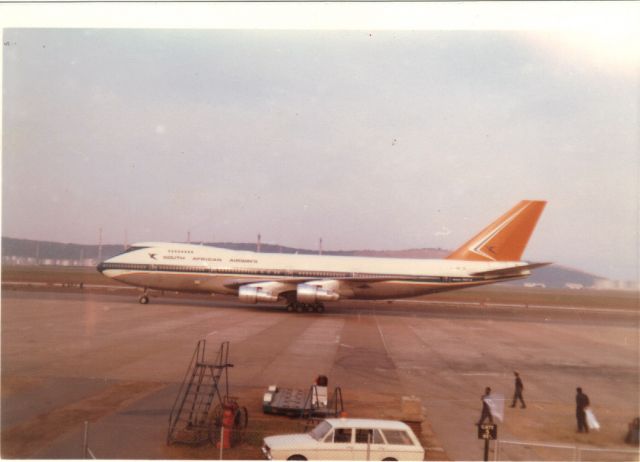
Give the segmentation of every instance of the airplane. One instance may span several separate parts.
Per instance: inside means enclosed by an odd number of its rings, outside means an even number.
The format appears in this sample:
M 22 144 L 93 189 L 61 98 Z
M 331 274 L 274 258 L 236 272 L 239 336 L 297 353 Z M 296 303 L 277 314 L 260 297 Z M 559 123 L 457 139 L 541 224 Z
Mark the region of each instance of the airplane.
M 444 259 L 413 259 L 264 253 L 232 250 L 210 246 L 179 243 L 147 242 L 133 244 L 123 253 L 99 263 L 97 270 L 106 276 L 127 284 L 144 288 L 144 294 L 138 299 L 141 304 L 149 303 L 148 290 L 235 295 L 242 301 L 249 303 L 285 301 L 288 311 L 314 311 L 319 313 L 325 310 L 324 303 L 347 299 L 379 300 L 404 298 L 513 280 L 529 276 L 532 269 L 551 264 L 520 261 L 521 257 L 547 201 L 537 200 L 523 200 L 497 219 Z

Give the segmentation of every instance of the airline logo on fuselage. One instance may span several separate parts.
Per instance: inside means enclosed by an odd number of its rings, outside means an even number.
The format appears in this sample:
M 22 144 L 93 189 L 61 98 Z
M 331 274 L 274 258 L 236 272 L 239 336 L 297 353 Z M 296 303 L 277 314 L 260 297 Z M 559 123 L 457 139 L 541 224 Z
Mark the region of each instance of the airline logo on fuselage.
M 227 262 L 234 263 L 251 263 L 255 264 L 259 261 L 255 259 L 237 258 L 229 258 Z M 223 262 L 222 259 L 217 257 L 204 257 L 195 256 L 190 259 L 196 261 Z M 163 255 L 162 258 L 164 260 L 186 260 L 187 257 L 179 254 L 177 255 Z M 157 260 L 156 255 L 158 253 L 148 253 L 149 257 L 154 260 Z

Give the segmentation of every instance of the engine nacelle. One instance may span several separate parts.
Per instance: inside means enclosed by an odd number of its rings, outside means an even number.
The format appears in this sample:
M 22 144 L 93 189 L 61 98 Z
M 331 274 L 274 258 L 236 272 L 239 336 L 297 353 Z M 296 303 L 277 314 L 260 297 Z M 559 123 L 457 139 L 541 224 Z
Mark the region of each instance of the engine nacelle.
M 262 287 L 258 286 L 240 286 L 238 293 L 239 299 L 244 302 L 250 303 L 265 302 L 274 302 L 278 301 L 278 296 L 273 294 Z
M 297 301 L 304 303 L 313 303 L 329 301 L 336 301 L 341 297 L 338 293 L 331 290 L 316 286 L 307 284 L 297 284 L 296 295 Z

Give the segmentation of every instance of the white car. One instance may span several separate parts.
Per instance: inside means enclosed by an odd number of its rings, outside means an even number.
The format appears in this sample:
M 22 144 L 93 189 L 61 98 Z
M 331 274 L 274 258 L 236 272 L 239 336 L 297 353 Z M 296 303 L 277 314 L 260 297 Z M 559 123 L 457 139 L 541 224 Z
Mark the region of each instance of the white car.
M 345 418 L 331 418 L 323 421 L 307 434 L 293 434 L 264 437 L 262 451 L 266 459 L 288 460 L 424 460 L 424 450 L 419 441 L 409 426 L 402 422 L 389 420 Z

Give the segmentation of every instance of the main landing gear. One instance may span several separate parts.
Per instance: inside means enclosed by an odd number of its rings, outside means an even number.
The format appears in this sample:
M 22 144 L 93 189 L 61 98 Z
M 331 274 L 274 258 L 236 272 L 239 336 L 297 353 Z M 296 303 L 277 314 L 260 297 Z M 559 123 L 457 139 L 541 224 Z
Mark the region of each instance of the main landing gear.
M 140 296 L 139 301 L 139 303 L 144 305 L 149 303 L 149 298 L 147 293 L 146 291 Z
M 297 302 L 289 302 L 286 309 L 290 312 L 299 312 L 297 313 L 310 312 L 323 313 L 325 310 L 324 304 L 320 303 L 308 304 Z

